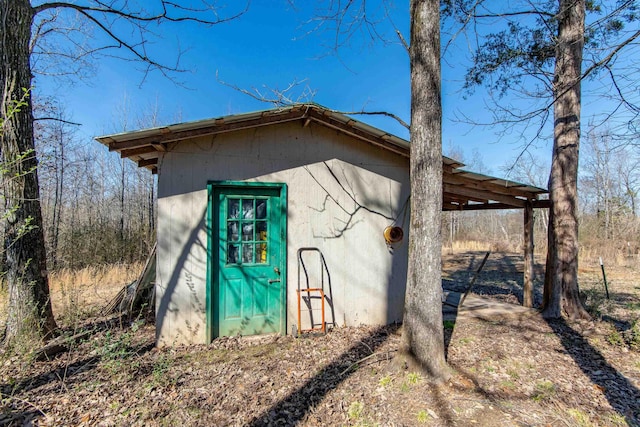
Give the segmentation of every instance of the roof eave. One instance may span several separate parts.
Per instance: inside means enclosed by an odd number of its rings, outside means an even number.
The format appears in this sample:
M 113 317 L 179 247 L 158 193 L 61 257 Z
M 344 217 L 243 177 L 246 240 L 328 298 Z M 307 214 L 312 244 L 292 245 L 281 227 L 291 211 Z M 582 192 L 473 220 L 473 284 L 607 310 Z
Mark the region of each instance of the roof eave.
M 130 158 L 137 163 L 139 167 L 146 167 L 156 174 L 158 159 L 161 153 L 167 151 L 168 144 L 199 137 L 237 131 L 299 120 L 306 126 L 311 122 L 334 129 L 406 158 L 410 156 L 410 142 L 383 131 L 339 112 L 314 104 L 298 104 L 292 106 L 177 124 L 135 131 L 96 137 L 96 140 L 108 147 L 110 151 L 116 151 L 124 158 Z M 544 201 L 538 200 L 540 196 L 549 192 L 545 189 L 459 169 L 465 165 L 443 155 L 443 209 L 448 210 L 462 210 L 523 208 L 529 203 L 535 203 L 537 207 L 546 207 Z

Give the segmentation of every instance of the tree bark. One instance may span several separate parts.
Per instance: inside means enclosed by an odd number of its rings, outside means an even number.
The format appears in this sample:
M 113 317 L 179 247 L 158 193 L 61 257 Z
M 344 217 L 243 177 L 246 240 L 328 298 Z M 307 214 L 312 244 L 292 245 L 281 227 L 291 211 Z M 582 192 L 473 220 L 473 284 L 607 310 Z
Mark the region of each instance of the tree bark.
M 411 213 L 409 248 L 409 260 L 403 328 L 403 351 L 414 359 L 435 381 L 445 380 L 449 375 L 444 355 L 444 342 L 442 316 L 441 259 L 442 241 L 441 230 L 442 186 L 441 85 L 440 60 L 439 2 L 434 0 L 412 0 L 410 5 L 411 27 L 410 59 L 411 75 L 411 156 L 410 163 L 411 185 Z
M 23 98 L 23 90 L 31 88 L 30 43 L 33 12 L 29 0 L 0 0 L 0 54 L 2 58 L 2 68 L 0 72 L 0 86 L 2 90 L 2 115 L 6 120 L 0 141 L 3 164 L 3 187 L 5 199 L 5 237 L 4 248 L 6 252 L 7 266 L 6 278 L 8 283 L 9 295 L 5 342 L 11 342 L 18 337 L 28 333 L 38 338 L 48 338 L 56 328 L 50 300 L 37 170 L 37 163 L 34 147 L 34 137 L 32 107 L 30 97 L 25 98 L 27 105 L 8 115 L 8 105 Z
M 585 0 L 559 0 L 558 35 L 554 76 L 554 142 L 549 186 L 551 205 L 549 220 L 550 224 L 549 230 L 547 272 L 545 279 L 545 293 L 543 315 L 548 318 L 558 318 L 564 313 L 570 318 L 590 318 L 580 300 L 577 274 L 578 268 L 578 207 L 577 184 L 580 132 L 581 90 L 581 67 L 584 42 Z

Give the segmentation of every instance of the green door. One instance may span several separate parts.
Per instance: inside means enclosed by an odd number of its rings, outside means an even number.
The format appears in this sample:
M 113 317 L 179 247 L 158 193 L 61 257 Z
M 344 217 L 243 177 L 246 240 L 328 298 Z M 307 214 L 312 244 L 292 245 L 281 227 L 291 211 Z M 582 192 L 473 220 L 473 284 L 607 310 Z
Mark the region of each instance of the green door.
M 215 263 L 217 271 L 214 275 L 214 336 L 254 335 L 277 332 L 283 333 L 285 329 L 284 321 L 285 293 L 284 259 L 285 239 L 284 235 L 286 206 L 282 192 L 282 186 L 263 186 L 247 185 L 239 187 L 230 186 L 215 188 L 213 196 L 214 208 L 216 216 L 214 234 L 217 229 L 217 255 Z

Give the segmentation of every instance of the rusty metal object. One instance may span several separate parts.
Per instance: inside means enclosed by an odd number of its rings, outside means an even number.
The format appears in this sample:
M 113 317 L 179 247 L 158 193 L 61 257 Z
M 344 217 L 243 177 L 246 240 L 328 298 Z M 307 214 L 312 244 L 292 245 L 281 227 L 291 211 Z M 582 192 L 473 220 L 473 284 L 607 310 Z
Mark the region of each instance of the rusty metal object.
M 403 240 L 404 234 L 403 229 L 397 226 L 393 227 L 389 226 L 385 228 L 383 233 L 385 239 L 388 244 L 397 243 Z

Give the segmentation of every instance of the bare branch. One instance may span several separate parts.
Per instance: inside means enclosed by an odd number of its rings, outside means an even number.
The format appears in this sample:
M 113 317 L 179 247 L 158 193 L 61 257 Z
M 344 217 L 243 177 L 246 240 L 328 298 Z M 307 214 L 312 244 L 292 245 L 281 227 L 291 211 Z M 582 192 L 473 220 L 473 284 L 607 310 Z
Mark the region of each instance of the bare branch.
M 255 87 L 248 90 L 226 82 L 219 78 L 218 72 L 216 72 L 216 80 L 221 84 L 237 91 L 259 101 L 272 104 L 277 108 L 308 102 L 312 102 L 316 92 L 309 87 L 306 83 L 307 79 L 299 80 L 295 80 L 288 85 L 284 90 L 275 89 L 264 86 L 262 90 Z M 294 89 L 304 84 L 302 91 L 295 96 L 292 96 Z
M 194 22 L 207 25 L 215 25 L 236 19 L 244 14 L 248 11 L 249 3 L 247 2 L 245 9 L 229 17 L 221 18 L 217 15 L 213 6 L 209 6 L 201 9 L 185 7 L 175 3 L 165 0 L 160 0 L 160 4 L 162 8 L 162 13 L 147 15 L 140 13 L 130 12 L 126 12 L 122 9 L 116 8 L 101 1 L 95 0 L 102 7 L 84 6 L 66 2 L 56 2 L 44 3 L 38 6 L 34 7 L 34 14 L 37 14 L 45 10 L 67 8 L 73 9 L 88 17 L 93 12 L 108 15 L 114 15 L 128 20 L 140 22 L 155 22 L 159 21 L 180 22 Z M 217 19 L 207 19 L 198 17 L 194 15 L 178 16 L 171 15 L 172 11 L 174 13 L 186 12 L 198 14 L 209 13 L 213 13 Z
M 82 124 L 80 123 L 65 120 L 58 117 L 54 117 L 44 116 L 42 117 L 36 117 L 35 116 L 34 121 L 54 121 L 58 122 L 75 126 L 82 126 Z
M 221 84 L 253 98 L 259 101 L 272 104 L 277 108 L 285 107 L 302 103 L 312 103 L 316 92 L 305 84 L 306 79 L 300 81 L 296 80 L 292 82 L 283 90 L 275 89 L 264 86 L 262 90 L 254 87 L 249 90 L 242 88 L 219 79 L 218 73 L 216 73 L 216 80 Z M 324 107 L 331 112 L 347 115 L 366 115 L 385 116 L 395 120 L 404 127 L 409 129 L 411 125 L 395 114 L 384 111 L 367 111 L 363 109 L 358 111 L 344 111 L 331 109 Z M 301 93 L 296 97 L 290 96 L 293 90 L 303 84 L 305 85 Z M 269 92 L 271 96 L 264 94 Z
M 408 53 L 409 51 L 409 45 L 402 34 L 397 28 L 396 31 L 396 32 L 402 44 L 407 51 Z
M 401 118 L 395 114 L 385 111 L 368 111 L 364 110 L 354 111 L 345 111 L 328 109 L 328 111 L 346 115 L 366 115 L 385 116 L 393 119 L 401 125 L 407 129 L 410 129 L 410 124 L 409 124 Z
M 142 70 L 144 82 L 149 72 L 155 70 L 177 84 L 172 74 L 188 71 L 181 68 L 179 60 L 182 52 L 178 52 L 176 63 L 172 65 L 157 61 L 147 49 L 150 35 L 162 37 L 152 32 L 150 24 L 166 22 L 179 23 L 190 22 L 205 25 L 217 25 L 237 18 L 247 12 L 249 4 L 247 0 L 243 9 L 226 16 L 221 16 L 216 7 L 205 0 L 201 0 L 202 7 L 191 7 L 168 0 L 155 0 L 156 10 L 151 13 L 143 9 L 127 9 L 128 6 L 119 4 L 112 0 L 86 0 L 85 4 L 66 1 L 58 1 L 43 3 L 33 8 L 35 17 L 46 11 L 53 11 L 54 15 L 37 20 L 32 39 L 32 52 L 37 56 L 55 56 L 65 59 L 89 57 L 99 53 L 105 56 L 107 51 L 113 49 L 122 49 L 129 53 L 113 56 L 120 59 L 138 61 L 145 65 Z M 54 12 L 63 10 L 73 11 L 113 41 L 97 47 L 80 46 L 72 35 L 83 31 L 78 27 L 70 27 L 66 33 L 51 27 L 58 15 Z M 65 51 L 45 49 L 36 50 L 36 44 L 46 35 L 53 34 L 66 38 L 70 43 L 71 50 Z M 59 73 L 48 73 L 55 75 L 73 74 L 91 65 L 90 61 L 85 61 L 75 67 L 77 71 L 62 68 Z M 130 27 L 122 27 L 122 21 Z M 132 34 L 136 35 L 133 39 Z
M 585 28 L 587 30 L 604 25 L 608 21 L 614 17 L 618 15 L 634 3 L 635 0 L 628 0 L 618 5 L 613 11 L 612 11 L 606 15 L 599 19 L 595 21 Z
M 638 114 L 640 114 L 640 107 L 628 101 L 622 91 L 618 84 L 616 76 L 613 73 L 611 69 L 607 64 L 605 67 L 609 73 L 612 82 L 620 99 L 622 104 L 626 105 L 629 110 L 633 111 Z
M 328 49 L 335 54 L 340 48 L 349 45 L 356 40 L 357 35 L 363 35 L 363 40 L 367 40 L 371 43 L 378 41 L 385 43 L 392 43 L 388 33 L 382 30 L 382 24 L 389 20 L 395 31 L 396 27 L 390 19 L 388 0 L 380 2 L 368 2 L 364 0 L 350 0 L 346 1 L 333 0 L 322 3 L 323 7 L 317 7 L 314 17 L 302 23 L 302 27 L 307 28 L 306 35 L 318 32 L 325 32 L 330 33 L 331 43 Z M 296 1 L 289 0 L 289 4 L 295 8 Z M 371 3 L 379 7 L 377 9 L 371 6 Z
M 606 57 L 590 66 L 582 75 L 581 80 L 587 77 L 593 72 L 599 68 L 605 66 L 610 63 L 613 58 L 624 48 L 640 37 L 640 30 L 638 30 L 630 37 L 617 45 Z
M 471 14 L 470 17 L 479 19 L 488 18 L 501 18 L 517 16 L 522 16 L 531 15 L 538 16 L 551 17 L 549 18 L 555 17 L 555 14 L 542 11 L 538 10 L 523 10 L 525 11 L 505 12 L 500 13 L 478 14 Z

